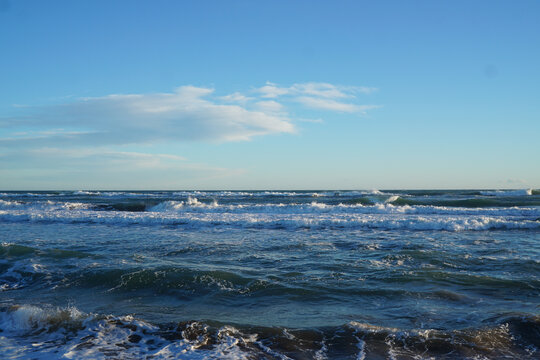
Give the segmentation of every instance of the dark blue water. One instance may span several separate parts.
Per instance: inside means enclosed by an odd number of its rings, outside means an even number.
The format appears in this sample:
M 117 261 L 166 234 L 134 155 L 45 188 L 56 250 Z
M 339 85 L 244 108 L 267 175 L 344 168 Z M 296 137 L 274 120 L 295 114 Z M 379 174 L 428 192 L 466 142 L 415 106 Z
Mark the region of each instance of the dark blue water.
M 536 190 L 466 191 L 172 192 L 8 192 L 0 193 L 0 347 L 5 358 L 179 358 L 300 359 L 525 358 L 537 358 L 540 352 L 540 195 Z

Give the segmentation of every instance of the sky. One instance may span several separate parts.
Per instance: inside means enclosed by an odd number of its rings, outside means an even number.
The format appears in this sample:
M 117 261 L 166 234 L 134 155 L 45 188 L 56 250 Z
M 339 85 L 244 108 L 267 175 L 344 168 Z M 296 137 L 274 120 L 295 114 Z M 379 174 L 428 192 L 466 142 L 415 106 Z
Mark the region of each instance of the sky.
M 481 189 L 540 188 L 540 1 L 505 1 L 316 1 L 207 1 L 78 1 L 0 0 L 0 190 L 187 189 Z

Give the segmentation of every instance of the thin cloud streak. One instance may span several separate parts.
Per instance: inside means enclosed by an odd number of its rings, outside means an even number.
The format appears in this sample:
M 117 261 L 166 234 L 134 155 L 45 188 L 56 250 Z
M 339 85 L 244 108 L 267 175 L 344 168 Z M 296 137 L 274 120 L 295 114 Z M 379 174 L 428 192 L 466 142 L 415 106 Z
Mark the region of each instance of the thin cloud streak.
M 356 93 L 370 94 L 379 90 L 374 87 L 340 86 L 327 83 L 316 82 L 300 83 L 296 83 L 289 87 L 280 87 L 276 84 L 267 81 L 266 85 L 260 88 L 256 89 L 256 92 L 261 94 L 262 97 L 267 98 L 275 98 L 287 95 L 294 96 L 305 95 L 326 98 L 354 98 Z
M 380 107 L 376 105 L 359 105 L 341 102 L 331 99 L 318 98 L 303 96 L 294 99 L 305 106 L 316 109 L 326 110 L 349 113 L 364 113 L 368 110 Z
M 320 83 L 314 82 L 293 84 L 291 87 L 280 87 L 270 81 L 264 86 L 255 90 L 263 98 L 270 99 L 274 101 L 278 99 L 288 99 L 299 103 L 308 108 L 319 110 L 332 111 L 351 113 L 365 113 L 366 110 L 373 109 L 380 107 L 376 105 L 359 105 L 350 102 L 356 100 L 356 93 L 369 94 L 378 90 L 377 88 L 369 87 L 339 86 L 327 83 Z

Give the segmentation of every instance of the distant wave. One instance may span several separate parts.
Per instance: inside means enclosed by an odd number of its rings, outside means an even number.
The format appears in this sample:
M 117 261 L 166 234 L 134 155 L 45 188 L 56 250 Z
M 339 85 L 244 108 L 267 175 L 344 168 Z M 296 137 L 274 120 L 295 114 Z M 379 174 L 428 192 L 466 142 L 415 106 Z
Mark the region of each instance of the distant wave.
M 0 210 L 0 222 L 50 222 L 73 223 L 95 223 L 115 225 L 124 225 L 139 224 L 148 226 L 163 225 L 185 226 L 191 228 L 203 228 L 219 226 L 242 228 L 293 229 L 306 228 L 320 229 L 325 228 L 377 229 L 444 230 L 451 231 L 505 229 L 540 229 L 540 223 L 538 219 L 540 209 L 535 208 L 525 209 L 484 209 L 475 213 L 472 209 L 459 209 L 424 207 L 398 207 L 390 205 L 383 205 L 366 207 L 357 206 L 358 212 L 350 211 L 340 211 L 340 206 L 319 205 L 315 204 L 294 208 L 289 206 L 264 208 L 259 212 L 250 211 L 240 208 L 236 210 L 227 210 L 227 208 L 197 207 L 192 211 L 137 212 L 115 211 L 96 211 L 83 209 L 48 211 Z
M 96 216 L 107 216 L 100 210 L 131 212 L 147 212 L 146 216 L 155 217 L 194 212 L 203 213 L 246 214 L 250 213 L 257 214 L 319 214 L 323 213 L 330 214 L 354 215 L 359 214 L 412 214 L 435 215 L 471 215 L 540 217 L 540 209 L 536 207 L 486 207 L 472 206 L 460 207 L 450 201 L 443 201 L 442 204 L 450 203 L 457 206 L 445 206 L 418 204 L 414 201 L 404 199 L 398 196 L 392 196 L 383 203 L 374 204 L 361 201 L 355 201 L 348 203 L 330 204 L 316 200 L 309 203 L 265 203 L 221 204 L 215 199 L 209 199 L 202 201 L 194 197 L 190 197 L 186 200 L 180 201 L 169 200 L 165 201 L 136 201 L 100 204 L 79 202 L 45 201 L 28 202 L 0 200 L 0 210 L 31 214 L 46 213 L 69 216 L 69 211 L 75 214 L 80 210 L 88 210 L 89 215 L 99 210 Z M 487 200 L 472 199 L 459 201 L 459 203 L 482 202 Z
M 387 203 L 391 203 L 396 202 L 399 198 L 400 200 L 400 197 L 396 195 L 390 197 L 383 202 Z
M 88 209 L 92 207 L 92 205 L 87 203 L 75 202 L 62 202 L 46 201 L 32 202 L 10 201 L 0 200 L 0 210 L 17 209 L 31 210 L 40 211 L 68 210 L 83 209 Z
M 507 190 L 485 191 L 481 191 L 480 193 L 481 195 L 492 196 L 529 196 L 533 195 L 533 189 L 524 189 L 520 190 Z
M 467 230 L 514 229 L 538 229 L 540 222 L 540 198 L 531 190 L 501 192 L 506 195 L 483 195 L 452 191 L 435 195 L 414 195 L 406 193 L 393 193 L 374 190 L 330 193 L 320 192 L 280 192 L 270 191 L 248 192 L 81 192 L 45 194 L 36 197 L 6 196 L 0 198 L 0 222 L 25 222 L 94 223 L 117 225 L 141 224 L 149 226 L 168 225 L 202 228 L 217 226 L 239 228 L 279 228 L 288 229 L 311 228 L 324 228 L 436 230 L 458 231 Z M 507 194 L 530 193 L 526 196 L 507 196 Z M 499 194 L 499 191 L 485 193 Z
M 186 201 L 168 201 L 162 202 L 152 207 L 148 210 L 153 212 L 157 212 L 176 211 L 184 209 L 186 207 L 209 208 L 217 208 L 218 204 L 216 200 L 214 200 L 210 203 L 204 203 L 198 200 L 197 198 L 189 196 Z
M 94 199 L 99 198 L 182 198 L 192 197 L 205 198 L 211 197 L 220 198 L 295 198 L 321 197 L 326 198 L 344 198 L 365 197 L 376 199 L 375 203 L 391 196 L 410 197 L 423 197 L 474 196 L 512 197 L 540 195 L 540 190 L 530 189 L 523 189 L 519 190 L 403 190 L 399 191 L 361 190 L 332 190 L 310 191 L 221 191 L 198 191 L 194 190 L 188 191 L 93 191 L 85 190 L 71 191 L 29 192 L 13 191 L 0 193 L 0 197 L 19 198 L 60 197 L 69 197 Z
M 76 191 L 72 193 L 65 193 L 62 195 L 86 196 L 94 197 L 119 198 L 147 197 L 153 197 L 157 196 L 162 195 L 161 193 L 139 192 L 134 192 L 112 191 L 85 191 L 79 190 L 81 191 Z

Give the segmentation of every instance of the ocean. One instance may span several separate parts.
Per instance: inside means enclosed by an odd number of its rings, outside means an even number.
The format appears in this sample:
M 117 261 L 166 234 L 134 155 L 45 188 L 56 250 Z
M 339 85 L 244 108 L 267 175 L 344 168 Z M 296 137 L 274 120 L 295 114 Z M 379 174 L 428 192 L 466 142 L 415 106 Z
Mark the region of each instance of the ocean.
M 0 192 L 0 359 L 469 359 L 540 359 L 540 190 L 354 191 L 66 191 Z

